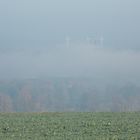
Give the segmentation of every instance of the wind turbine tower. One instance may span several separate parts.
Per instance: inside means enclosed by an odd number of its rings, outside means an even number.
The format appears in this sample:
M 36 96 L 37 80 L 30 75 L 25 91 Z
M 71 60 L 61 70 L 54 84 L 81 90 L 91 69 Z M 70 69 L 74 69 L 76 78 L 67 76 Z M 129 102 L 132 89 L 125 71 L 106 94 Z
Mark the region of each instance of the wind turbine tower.
M 89 46 L 91 42 L 91 38 L 89 37 L 87 37 L 86 40 L 88 46 Z
M 104 39 L 102 35 L 100 38 L 100 46 L 103 47 L 103 45 Z
M 70 46 L 70 37 L 66 37 L 65 41 L 66 39 L 66 47 L 69 48 Z

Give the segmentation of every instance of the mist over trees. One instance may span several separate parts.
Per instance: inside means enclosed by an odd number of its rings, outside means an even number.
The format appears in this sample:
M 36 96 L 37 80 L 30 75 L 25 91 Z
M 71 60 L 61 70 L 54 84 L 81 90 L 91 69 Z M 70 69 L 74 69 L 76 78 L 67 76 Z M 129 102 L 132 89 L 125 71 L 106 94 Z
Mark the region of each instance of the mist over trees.
M 99 86 L 94 79 L 86 78 L 50 78 L 46 79 L 33 79 L 25 80 L 3 81 L 0 82 L 0 112 L 26 112 L 59 111 L 115 111 L 113 112 L 120 111 L 140 111 L 140 93 L 139 95 L 140 90 L 140 86 L 137 86 L 132 83 L 129 83 L 122 85 L 117 84 L 113 85 L 102 85 L 102 82 Z
M 31 47 L 29 48 L 20 47 L 22 48 L 15 47 L 14 49 L 10 50 L 1 51 L 0 60 L 0 65 L 2 66 L 0 70 L 0 112 L 26 112 L 49 111 L 140 111 L 140 101 L 139 103 L 140 95 L 140 85 L 139 78 L 140 64 L 139 66 L 140 58 L 140 52 L 130 49 L 116 49 L 99 47 L 91 45 L 71 45 L 68 49 L 65 45 L 63 46 L 59 46 L 49 49 L 44 47 L 36 48 Z

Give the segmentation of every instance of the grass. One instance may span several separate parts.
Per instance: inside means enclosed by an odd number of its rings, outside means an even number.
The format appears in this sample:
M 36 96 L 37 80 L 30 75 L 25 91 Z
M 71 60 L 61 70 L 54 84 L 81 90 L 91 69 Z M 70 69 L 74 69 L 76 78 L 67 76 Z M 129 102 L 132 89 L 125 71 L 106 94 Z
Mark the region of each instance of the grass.
M 68 113 L 0 113 L 0 140 L 140 140 L 140 114 L 139 112 L 135 112 L 131 113 L 132 112 L 124 113 L 82 113 L 70 112 Z

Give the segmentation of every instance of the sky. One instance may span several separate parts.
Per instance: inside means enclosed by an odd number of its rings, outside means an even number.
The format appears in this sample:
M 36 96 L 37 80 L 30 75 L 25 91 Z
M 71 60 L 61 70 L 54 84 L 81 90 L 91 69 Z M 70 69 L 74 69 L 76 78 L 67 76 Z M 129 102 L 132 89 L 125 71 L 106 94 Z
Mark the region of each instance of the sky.
M 58 0 L 9 0 L 0 0 L 0 78 L 34 78 L 48 76 L 83 76 L 92 77 L 96 79 L 102 79 L 106 80 L 109 79 L 115 80 L 116 79 L 130 81 L 139 81 L 140 79 L 139 73 L 140 69 L 140 51 L 137 52 L 134 48 L 140 48 L 140 27 L 139 29 L 140 21 L 140 0 Z M 84 42 L 88 36 L 93 40 L 98 39 L 102 36 L 104 40 L 102 48 L 95 48 L 91 46 L 73 44 L 68 49 L 66 45 L 66 37 L 70 37 L 70 42 L 80 41 Z
M 140 0 L 77 0 L 39 0 L 23 0 L 25 1 L 17 0 L 0 0 L 0 47 L 9 46 L 13 47 L 14 45 L 20 46 L 29 46 L 33 45 L 39 46 L 40 43 L 44 46 L 48 46 L 65 42 L 65 39 L 67 36 L 71 38 L 71 40 L 85 40 L 87 36 L 93 39 L 103 36 L 104 40 L 104 45 L 111 47 L 124 47 L 139 48 L 140 44 L 139 33 L 140 35 L 140 27 L 139 29 L 140 21 L 140 9 L 139 11 L 140 4 Z

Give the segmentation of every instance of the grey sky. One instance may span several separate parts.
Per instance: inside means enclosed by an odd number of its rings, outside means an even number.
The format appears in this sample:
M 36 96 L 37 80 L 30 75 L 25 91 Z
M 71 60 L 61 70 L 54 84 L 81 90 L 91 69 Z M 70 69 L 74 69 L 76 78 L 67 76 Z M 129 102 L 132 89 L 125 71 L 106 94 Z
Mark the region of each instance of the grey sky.
M 85 39 L 86 36 L 97 37 L 103 35 L 105 39 L 105 44 L 112 47 L 116 46 L 123 47 L 131 47 L 131 48 L 140 46 L 140 38 L 139 40 L 140 30 L 139 26 L 140 24 L 140 9 L 139 11 L 140 4 L 140 0 L 58 0 L 25 0 L 21 1 L 17 0 L 0 0 L 0 46 L 7 46 L 11 45 L 11 47 L 18 43 L 25 44 L 25 46 L 31 42 L 37 42 L 42 43 L 49 45 L 52 43 L 62 43 L 67 35 L 74 39 Z
M 115 81 L 115 78 L 125 79 L 128 81 L 134 80 L 135 81 L 139 81 L 140 61 L 140 52 L 124 49 L 125 50 L 111 49 L 114 48 L 140 48 L 140 7 L 140 0 L 0 0 L 0 73 L 0 78 L 25 78 L 49 76 L 86 76 L 99 78 L 101 77 L 105 80 L 111 78 Z M 65 42 L 65 37 L 68 36 L 73 40 L 86 40 L 87 35 L 93 39 L 96 38 L 100 38 L 101 34 L 104 38 L 104 49 L 90 48 L 86 46 L 80 46 L 74 45 L 70 48 L 62 47 L 54 47 L 54 44 L 58 45 Z

